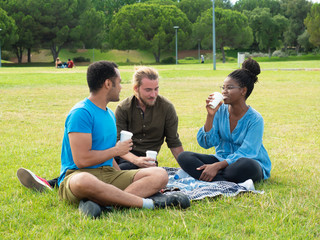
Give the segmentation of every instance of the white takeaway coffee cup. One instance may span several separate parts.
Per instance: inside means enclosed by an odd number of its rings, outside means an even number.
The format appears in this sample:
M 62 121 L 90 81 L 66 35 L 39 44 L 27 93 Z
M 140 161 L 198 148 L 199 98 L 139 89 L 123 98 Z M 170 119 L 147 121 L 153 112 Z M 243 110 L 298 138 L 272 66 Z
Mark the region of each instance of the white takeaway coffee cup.
M 132 133 L 128 131 L 122 130 L 120 133 L 120 142 L 121 142 L 131 139 L 133 135 Z
M 148 150 L 146 152 L 146 157 L 149 157 L 155 160 L 157 159 L 157 152 L 156 151 Z M 148 161 L 153 163 L 155 161 Z
M 214 92 L 213 94 L 215 95 L 213 95 L 214 99 L 213 100 L 209 102 L 210 107 L 214 109 L 215 108 L 216 108 L 219 103 L 223 100 L 223 96 L 222 94 L 218 92 Z

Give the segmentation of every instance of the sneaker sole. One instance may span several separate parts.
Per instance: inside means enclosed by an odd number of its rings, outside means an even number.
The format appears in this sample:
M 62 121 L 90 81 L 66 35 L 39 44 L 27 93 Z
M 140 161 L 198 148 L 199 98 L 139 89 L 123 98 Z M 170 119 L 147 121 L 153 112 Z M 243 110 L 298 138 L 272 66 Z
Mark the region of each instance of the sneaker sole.
M 36 175 L 30 171 L 24 168 L 19 168 L 17 172 L 17 176 L 22 185 L 28 188 L 33 189 L 37 191 L 41 192 L 47 189 L 53 190 L 51 188 L 44 183 L 39 179 L 38 179 Z
M 81 200 L 79 204 L 79 208 L 80 212 L 84 214 L 86 216 L 92 218 L 98 218 L 100 217 L 102 213 L 102 209 L 101 208 L 97 203 L 90 201 L 85 201 Z

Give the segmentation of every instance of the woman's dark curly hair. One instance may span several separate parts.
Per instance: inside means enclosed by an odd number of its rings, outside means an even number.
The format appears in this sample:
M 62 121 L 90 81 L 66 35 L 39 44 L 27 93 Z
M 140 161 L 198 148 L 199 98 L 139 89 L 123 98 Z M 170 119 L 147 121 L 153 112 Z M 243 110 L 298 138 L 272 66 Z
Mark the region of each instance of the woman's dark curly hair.
M 247 88 L 247 92 L 245 98 L 247 99 L 253 91 L 254 85 L 257 81 L 258 83 L 258 79 L 257 75 L 259 75 L 261 71 L 260 69 L 260 65 L 254 60 L 250 58 L 249 58 L 242 63 L 242 68 L 234 71 L 227 76 L 231 78 L 238 82 L 238 83 L 240 87 L 245 87 Z

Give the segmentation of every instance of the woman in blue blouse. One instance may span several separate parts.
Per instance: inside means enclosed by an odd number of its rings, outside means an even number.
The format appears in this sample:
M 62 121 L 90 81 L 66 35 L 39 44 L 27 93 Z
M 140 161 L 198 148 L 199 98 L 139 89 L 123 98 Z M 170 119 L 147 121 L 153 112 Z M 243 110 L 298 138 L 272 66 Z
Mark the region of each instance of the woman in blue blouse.
M 182 169 L 194 178 L 205 181 L 229 181 L 239 183 L 251 179 L 255 182 L 270 177 L 271 162 L 267 153 L 262 143 L 264 125 L 262 116 L 255 110 L 246 104 L 246 99 L 250 96 L 255 84 L 258 80 L 257 75 L 260 74 L 260 66 L 254 59 L 248 59 L 242 63 L 242 69 L 235 70 L 225 79 L 222 88 L 221 86 L 224 104 L 221 102 L 216 108 L 212 109 L 209 104 L 213 97 L 212 93 L 206 101 L 207 116 L 204 126 L 198 131 L 197 140 L 200 146 L 206 149 L 215 147 L 216 153 L 213 155 L 201 154 L 187 151 L 180 154 L 178 158 L 178 162 Z

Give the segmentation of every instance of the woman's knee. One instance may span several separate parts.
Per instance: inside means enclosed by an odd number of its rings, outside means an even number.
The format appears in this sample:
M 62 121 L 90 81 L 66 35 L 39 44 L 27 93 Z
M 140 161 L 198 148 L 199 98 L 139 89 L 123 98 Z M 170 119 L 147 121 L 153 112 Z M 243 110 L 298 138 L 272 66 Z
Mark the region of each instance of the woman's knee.
M 242 182 L 248 179 L 252 179 L 254 182 L 259 181 L 263 179 L 263 176 L 262 169 L 259 163 L 255 160 L 247 158 L 240 158 L 234 163 L 225 169 L 224 174 L 225 178 L 229 179 L 229 181 L 236 182 Z
M 248 158 L 242 158 L 238 159 L 236 163 L 238 163 L 238 164 L 240 168 L 251 169 L 254 171 L 257 171 L 262 170 L 262 169 L 259 163 L 255 160 Z

